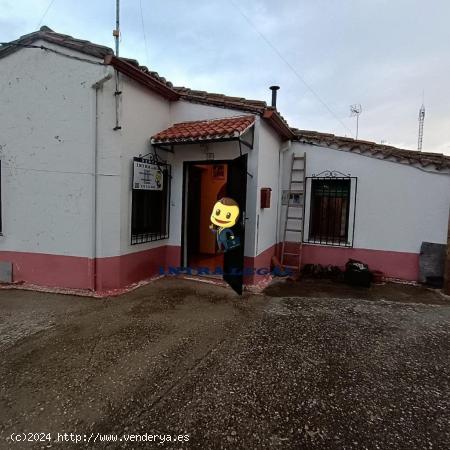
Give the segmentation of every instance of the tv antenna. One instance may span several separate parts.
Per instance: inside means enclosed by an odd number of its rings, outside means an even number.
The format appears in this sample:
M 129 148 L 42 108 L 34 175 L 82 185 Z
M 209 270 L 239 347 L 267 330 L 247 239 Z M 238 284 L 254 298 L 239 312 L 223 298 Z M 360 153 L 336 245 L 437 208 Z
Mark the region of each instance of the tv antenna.
M 418 151 L 422 151 L 423 135 L 423 131 L 425 115 L 425 107 L 423 102 L 422 105 L 419 110 L 419 115 L 418 119 L 419 121 L 418 140 L 418 148 L 417 146 Z
M 356 135 L 355 139 L 358 139 L 359 127 L 359 117 L 362 111 L 362 107 L 361 104 L 352 104 L 354 105 L 350 105 L 351 118 L 352 117 L 356 116 Z
M 116 0 L 116 26 L 114 30 L 113 31 L 113 35 L 115 39 L 115 56 L 118 57 L 119 55 L 119 49 L 120 29 L 120 0 Z

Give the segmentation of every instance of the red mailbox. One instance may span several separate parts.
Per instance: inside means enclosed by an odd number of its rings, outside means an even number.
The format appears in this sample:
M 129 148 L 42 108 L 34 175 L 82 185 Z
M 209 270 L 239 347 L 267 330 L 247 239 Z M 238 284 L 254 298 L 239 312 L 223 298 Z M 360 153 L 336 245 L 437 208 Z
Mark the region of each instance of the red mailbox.
M 272 189 L 271 188 L 263 187 L 265 188 L 261 188 L 261 195 L 260 202 L 261 208 L 270 208 L 271 193 Z

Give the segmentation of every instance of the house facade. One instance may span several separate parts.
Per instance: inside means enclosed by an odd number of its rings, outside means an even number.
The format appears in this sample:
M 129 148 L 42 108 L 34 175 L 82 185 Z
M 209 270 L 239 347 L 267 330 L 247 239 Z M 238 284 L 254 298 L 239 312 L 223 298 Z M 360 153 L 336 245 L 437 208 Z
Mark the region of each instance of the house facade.
M 241 208 L 242 258 L 246 270 L 245 283 L 254 285 L 267 275 L 259 269 L 270 267 L 271 258 L 278 253 L 283 234 L 285 210 L 283 192 L 288 190 L 292 155 L 306 155 L 306 182 L 304 192 L 302 262 L 343 265 L 350 256 L 364 261 L 388 276 L 417 281 L 421 242 L 446 243 L 450 195 L 450 157 L 441 155 L 413 152 L 335 136 L 290 128 L 276 109 L 262 102 L 174 87 L 168 81 L 131 60 L 115 57 L 110 49 L 63 35 L 44 28 L 0 48 L 0 107 L 1 213 L 0 260 L 11 266 L 13 282 L 102 292 L 122 288 L 167 271 L 168 267 L 227 265 L 226 258 L 218 249 L 208 221 L 212 206 L 221 197 L 237 197 Z M 135 188 L 138 167 L 150 167 L 160 179 L 159 188 L 150 190 Z M 261 204 L 261 190 L 271 191 L 270 207 Z M 334 189 L 333 202 L 325 197 Z M 299 238 L 287 235 L 287 240 L 294 242 Z
M 413 281 L 419 281 L 419 259 L 422 242 L 446 244 L 450 199 L 450 179 L 448 169 L 448 157 L 426 159 L 426 155 L 415 152 L 404 152 L 370 143 L 311 132 L 299 132 L 299 140 L 294 143 L 290 151 L 300 154 L 306 153 L 307 169 L 305 213 L 302 262 L 313 264 L 330 264 L 343 267 L 350 257 L 368 263 L 370 269 L 382 271 L 387 277 Z M 328 243 L 314 237 L 312 228 L 313 186 L 315 179 L 331 177 L 347 181 L 349 187 L 348 196 L 348 215 L 343 222 L 347 228 L 344 242 Z M 289 152 L 286 153 L 284 173 L 287 171 Z

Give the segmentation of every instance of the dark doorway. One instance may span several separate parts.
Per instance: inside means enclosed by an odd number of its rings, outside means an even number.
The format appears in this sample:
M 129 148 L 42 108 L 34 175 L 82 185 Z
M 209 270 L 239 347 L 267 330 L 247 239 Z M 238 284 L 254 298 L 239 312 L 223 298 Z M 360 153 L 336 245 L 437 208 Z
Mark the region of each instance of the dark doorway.
M 243 281 L 245 218 L 247 170 L 247 154 L 230 161 L 185 162 L 184 183 L 185 187 L 183 209 L 182 264 L 192 268 L 208 268 L 211 273 L 217 272 L 218 267 L 223 274 L 223 278 L 238 294 L 242 295 Z M 238 203 L 240 211 L 240 216 L 237 223 L 232 229 L 233 233 L 240 240 L 240 246 L 224 252 L 217 244 L 217 235 L 210 230 L 210 218 L 214 203 L 224 197 L 230 197 Z
M 207 268 L 212 273 L 216 272 L 216 268 L 220 268 L 219 277 L 223 267 L 223 252 L 220 251 L 217 243 L 216 236 L 210 228 L 210 217 L 213 207 L 217 200 L 225 196 L 227 191 L 227 172 L 228 166 L 226 162 L 200 162 L 198 163 L 186 163 L 185 175 L 186 179 L 185 184 L 187 191 L 185 195 L 185 208 L 184 217 L 185 223 L 183 241 L 185 248 L 185 257 L 183 263 L 192 268 Z
M 187 203 L 189 219 L 187 222 L 186 233 L 189 238 L 186 240 L 188 260 L 188 264 L 189 266 L 191 256 L 199 252 L 200 232 L 200 204 L 199 200 L 201 196 L 202 169 L 195 166 L 190 166 L 189 169 L 188 180 Z
M 240 295 L 242 294 L 243 284 L 244 258 L 244 249 L 246 202 L 247 174 L 247 155 L 243 155 L 231 161 L 228 166 L 227 179 L 227 196 L 233 199 L 238 203 L 240 211 L 240 218 L 233 230 L 234 234 L 239 238 L 241 245 L 234 249 L 227 251 L 224 255 L 224 272 L 223 279 Z

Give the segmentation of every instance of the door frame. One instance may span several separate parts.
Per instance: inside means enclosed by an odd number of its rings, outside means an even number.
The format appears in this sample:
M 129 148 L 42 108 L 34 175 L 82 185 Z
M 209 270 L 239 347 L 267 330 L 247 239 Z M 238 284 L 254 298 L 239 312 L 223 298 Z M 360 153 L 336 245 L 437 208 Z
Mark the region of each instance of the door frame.
M 182 196 L 181 240 L 180 267 L 185 267 L 185 262 L 187 266 L 187 256 L 186 233 L 186 228 L 187 224 L 186 217 L 187 212 L 188 178 L 188 170 L 189 166 L 200 165 L 207 165 L 230 164 L 233 159 L 224 160 L 207 160 L 183 161 L 183 173 Z

